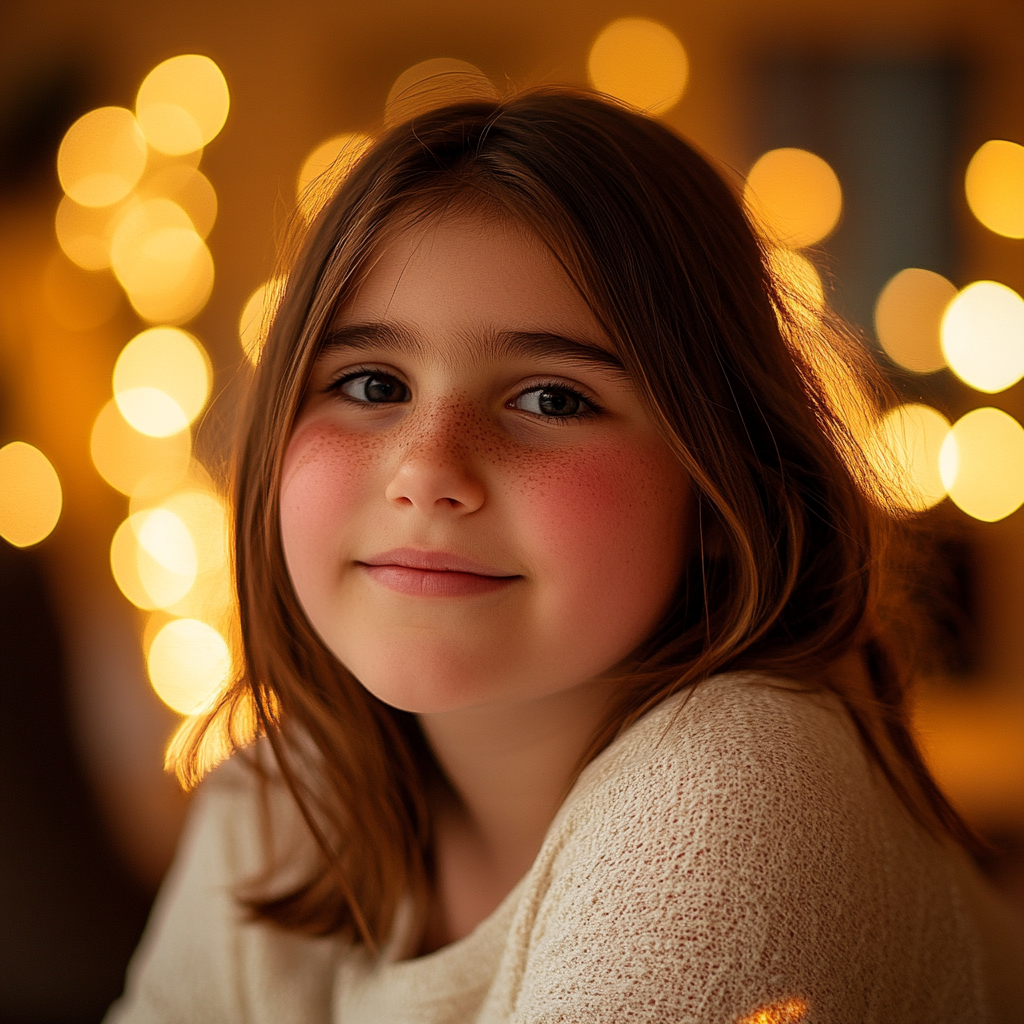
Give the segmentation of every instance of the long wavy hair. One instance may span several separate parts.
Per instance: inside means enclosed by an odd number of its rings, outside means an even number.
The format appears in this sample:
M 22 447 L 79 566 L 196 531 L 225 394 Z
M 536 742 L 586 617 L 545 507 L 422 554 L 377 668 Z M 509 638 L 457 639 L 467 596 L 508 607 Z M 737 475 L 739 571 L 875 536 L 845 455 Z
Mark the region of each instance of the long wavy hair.
M 238 748 L 261 734 L 316 843 L 303 878 L 270 875 L 249 905 L 258 917 L 313 934 L 340 934 L 375 949 L 387 938 L 403 899 L 424 919 L 433 886 L 431 788 L 444 781 L 414 716 L 377 701 L 326 647 L 300 607 L 285 566 L 279 524 L 281 462 L 313 363 L 336 311 L 353 293 L 392 230 L 463 203 L 521 221 L 546 243 L 609 335 L 635 387 L 693 484 L 699 535 L 665 619 L 620 670 L 616 699 L 579 768 L 664 697 L 724 670 L 755 670 L 833 691 L 846 706 L 867 750 L 911 812 L 931 830 L 969 840 L 969 833 L 930 777 L 907 728 L 906 685 L 881 602 L 892 551 L 893 511 L 859 436 L 888 392 L 862 345 L 809 305 L 773 269 L 779 263 L 744 211 L 733 186 L 698 151 L 658 121 L 586 92 L 544 88 L 499 101 L 463 103 L 428 112 L 383 133 L 330 196 L 287 267 L 287 285 L 256 372 L 236 460 L 235 561 L 244 659 L 241 673 L 212 711 L 187 725 L 172 747 L 171 759 L 184 783 L 194 785 L 210 762 L 216 733 Z

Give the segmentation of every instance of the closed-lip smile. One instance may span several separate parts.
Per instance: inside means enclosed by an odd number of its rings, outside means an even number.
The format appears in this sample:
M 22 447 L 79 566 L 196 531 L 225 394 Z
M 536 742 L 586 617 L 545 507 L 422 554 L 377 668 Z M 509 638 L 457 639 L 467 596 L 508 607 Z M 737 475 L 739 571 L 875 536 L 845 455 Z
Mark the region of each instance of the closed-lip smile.
M 449 597 L 472 596 L 496 592 L 523 578 L 517 574 L 509 574 L 466 557 L 449 552 L 404 548 L 396 548 L 358 561 L 354 563 L 377 583 L 389 590 L 409 596 L 422 597 Z

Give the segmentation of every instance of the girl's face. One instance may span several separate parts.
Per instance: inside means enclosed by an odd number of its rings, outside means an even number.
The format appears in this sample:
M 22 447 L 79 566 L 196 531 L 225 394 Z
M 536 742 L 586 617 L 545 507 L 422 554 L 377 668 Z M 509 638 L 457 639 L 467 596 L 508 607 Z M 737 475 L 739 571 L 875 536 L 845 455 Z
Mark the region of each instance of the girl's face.
M 315 368 L 286 453 L 281 489 L 281 529 L 287 564 L 299 601 L 324 642 L 369 691 L 388 704 L 411 712 L 434 713 L 543 697 L 586 683 L 620 663 L 650 633 L 666 609 L 683 567 L 688 508 L 688 479 L 647 415 L 600 325 L 543 243 L 527 229 L 482 216 L 458 215 L 438 218 L 396 234 L 340 316 Z

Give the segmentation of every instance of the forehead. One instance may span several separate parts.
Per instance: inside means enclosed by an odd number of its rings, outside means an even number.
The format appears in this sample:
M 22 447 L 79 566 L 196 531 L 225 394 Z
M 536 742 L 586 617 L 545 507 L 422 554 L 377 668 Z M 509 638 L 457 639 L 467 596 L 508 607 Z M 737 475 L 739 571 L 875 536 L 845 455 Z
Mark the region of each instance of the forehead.
M 566 334 L 611 351 L 611 343 L 590 308 L 547 245 L 528 227 L 509 218 L 479 213 L 461 212 L 430 216 L 414 224 L 398 226 L 387 234 L 357 290 L 335 318 L 336 328 L 358 323 L 394 324 L 435 341 L 456 337 L 490 336 L 508 330 Z

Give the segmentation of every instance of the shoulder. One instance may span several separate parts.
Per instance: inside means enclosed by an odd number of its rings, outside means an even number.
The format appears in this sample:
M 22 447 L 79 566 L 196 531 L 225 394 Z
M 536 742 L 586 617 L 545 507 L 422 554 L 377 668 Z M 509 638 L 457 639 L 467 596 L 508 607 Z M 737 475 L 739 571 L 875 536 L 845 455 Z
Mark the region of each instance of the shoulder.
M 632 727 L 586 769 L 553 826 L 521 903 L 519 934 L 525 937 L 514 1004 L 545 1020 L 569 1011 L 580 1019 L 626 1018 L 637 992 L 648 995 L 650 1009 L 636 1019 L 735 1020 L 792 997 L 820 1007 L 813 1020 L 919 1019 L 906 1006 L 957 1006 L 971 1014 L 974 984 L 950 886 L 946 851 L 908 816 L 862 751 L 855 728 L 837 698 L 764 676 L 732 675 L 713 678 L 659 706 Z M 865 977 L 877 980 L 872 993 L 864 992 Z
M 107 1024 L 166 1024 L 186 1020 L 199 1024 L 308 1022 L 329 1017 L 330 986 L 337 948 L 330 940 L 319 940 L 277 930 L 251 920 L 237 895 L 266 867 L 269 811 L 274 813 L 274 842 L 279 850 L 303 837 L 279 780 L 259 769 L 259 752 L 240 753 L 213 771 L 198 788 L 172 869 L 164 882 L 142 940 L 129 968 L 125 996 L 112 1010 Z

